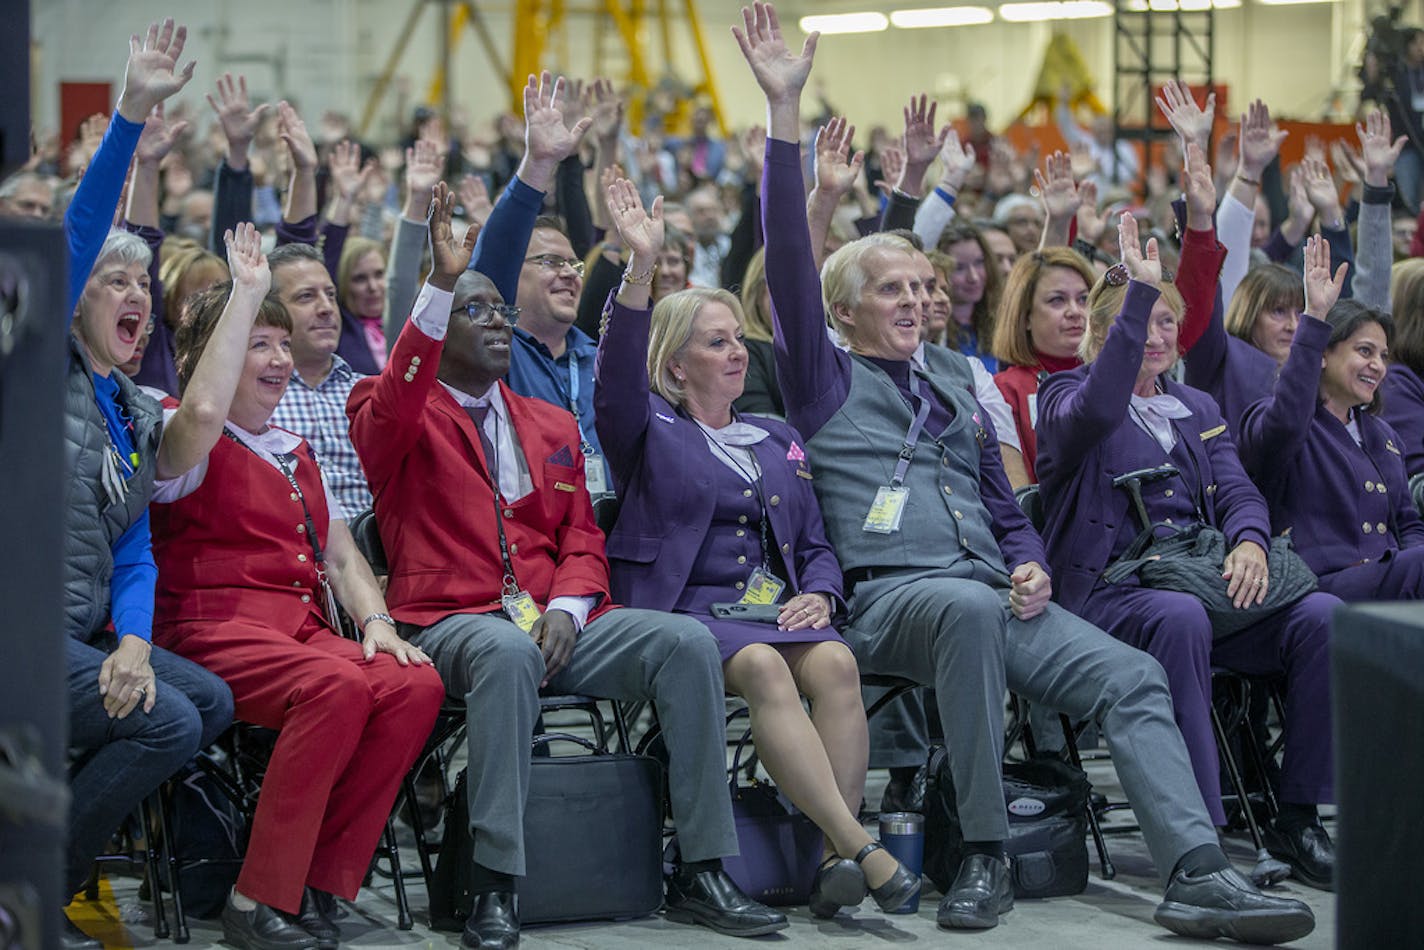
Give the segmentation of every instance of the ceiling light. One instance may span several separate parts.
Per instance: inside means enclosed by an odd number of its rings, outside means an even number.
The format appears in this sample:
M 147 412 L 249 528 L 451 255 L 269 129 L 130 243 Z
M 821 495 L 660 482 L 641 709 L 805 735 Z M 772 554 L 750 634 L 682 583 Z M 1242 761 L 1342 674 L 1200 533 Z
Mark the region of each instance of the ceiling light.
M 986 24 L 991 23 L 995 17 L 989 8 L 978 6 L 961 6 L 957 7 L 931 8 L 898 10 L 890 12 L 890 23 L 896 27 L 909 29 L 916 28 L 943 27 Z
M 1062 2 L 1033 2 L 1007 3 L 1000 6 L 998 12 L 1001 18 L 1010 22 L 1032 22 L 1071 19 L 1084 19 L 1110 16 L 1114 11 L 1111 5 L 1101 0 L 1062 0 Z
M 1258 0 L 1258 2 L 1264 5 L 1292 5 L 1314 3 L 1327 3 L 1336 2 L 1336 0 Z
M 804 16 L 799 21 L 799 26 L 803 33 L 819 32 L 824 34 L 864 33 L 884 31 L 889 27 L 889 21 L 884 14 L 877 12 L 857 12 L 844 14 Z

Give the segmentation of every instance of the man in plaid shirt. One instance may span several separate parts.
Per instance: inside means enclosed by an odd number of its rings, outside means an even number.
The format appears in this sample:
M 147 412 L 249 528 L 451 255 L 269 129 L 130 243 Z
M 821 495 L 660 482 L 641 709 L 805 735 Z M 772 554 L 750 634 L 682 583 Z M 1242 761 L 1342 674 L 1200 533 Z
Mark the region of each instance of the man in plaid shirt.
M 269 254 L 273 291 L 289 312 L 293 323 L 291 342 L 294 369 L 291 381 L 270 422 L 304 437 L 314 449 L 328 483 L 343 507 L 345 517 L 352 517 L 372 504 L 372 496 L 357 454 L 349 438 L 346 404 L 352 388 L 362 376 L 335 352 L 341 335 L 341 317 L 334 284 L 319 251 L 307 244 L 286 244 Z

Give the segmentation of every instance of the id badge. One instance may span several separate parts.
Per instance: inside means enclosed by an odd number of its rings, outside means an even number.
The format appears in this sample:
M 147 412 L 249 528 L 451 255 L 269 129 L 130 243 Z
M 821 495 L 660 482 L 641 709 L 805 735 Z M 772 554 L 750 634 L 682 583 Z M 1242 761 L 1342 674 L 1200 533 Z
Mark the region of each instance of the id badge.
M 539 608 L 527 592 L 520 590 L 512 594 L 503 595 L 501 599 L 502 608 L 510 620 L 526 633 L 530 632 L 541 615 Z
M 592 499 L 597 499 L 602 496 L 610 493 L 605 467 L 601 455 L 595 452 L 587 452 L 585 456 L 585 471 L 586 487 Z
M 897 532 L 900 527 L 908 497 L 908 490 L 902 487 L 882 486 L 878 490 L 863 526 L 864 531 L 875 533 L 886 534 Z
M 745 604 L 764 605 L 771 605 L 777 603 L 784 589 L 785 585 L 783 581 L 759 566 L 753 572 L 748 580 L 744 594 L 740 602 Z

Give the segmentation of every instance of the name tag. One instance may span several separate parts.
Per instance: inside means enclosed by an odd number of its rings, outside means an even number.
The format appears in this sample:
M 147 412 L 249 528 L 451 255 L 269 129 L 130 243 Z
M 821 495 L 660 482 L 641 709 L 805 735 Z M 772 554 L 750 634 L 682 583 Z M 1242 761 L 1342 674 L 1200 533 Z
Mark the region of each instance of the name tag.
M 752 574 L 749 579 L 741 602 L 748 604 L 768 605 L 777 603 L 785 586 L 783 582 L 778 578 L 759 567 Z
M 570 483 L 560 481 L 556 481 L 553 486 L 555 490 L 567 492 L 571 493 L 576 491 L 576 486 Z
M 813 478 L 812 474 L 807 470 L 798 468 L 796 471 L 797 476 L 807 480 L 812 480 Z
M 529 633 L 541 614 L 536 604 L 528 593 L 521 590 L 515 593 L 502 596 L 501 605 L 508 618 L 524 632 Z
M 875 533 L 888 534 L 898 531 L 900 527 L 908 497 L 908 492 L 904 487 L 882 486 L 878 490 L 863 526 L 864 531 Z
M 585 451 L 585 470 L 586 488 L 592 499 L 596 499 L 610 492 L 607 482 L 606 474 L 601 455 L 592 451 Z
M 1206 441 L 1219 435 L 1226 431 L 1226 425 L 1222 424 L 1200 433 L 1200 440 Z

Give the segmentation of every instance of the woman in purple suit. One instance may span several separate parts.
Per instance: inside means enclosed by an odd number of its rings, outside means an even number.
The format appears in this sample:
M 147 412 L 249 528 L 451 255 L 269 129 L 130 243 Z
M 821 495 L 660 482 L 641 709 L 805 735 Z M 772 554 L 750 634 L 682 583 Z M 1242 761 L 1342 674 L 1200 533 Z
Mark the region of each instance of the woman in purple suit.
M 1269 502 L 1273 528 L 1279 533 L 1289 531 L 1301 555 L 1319 577 L 1321 588 L 1347 600 L 1424 599 L 1424 524 L 1410 497 L 1404 455 L 1407 450 L 1399 434 L 1378 416 L 1381 383 L 1385 379 L 1395 325 L 1389 315 L 1352 300 L 1338 301 L 1345 268 L 1331 275 L 1328 242 L 1312 236 L 1306 247 L 1305 280 L 1306 309 L 1272 394 L 1248 408 L 1242 422 L 1242 457 Z
M 747 700 L 759 757 L 783 793 L 826 832 L 827 854 L 812 891 L 811 912 L 830 917 L 842 906 L 859 904 L 868 889 L 882 909 L 892 911 L 918 893 L 919 881 L 867 835 L 858 820 L 868 757 L 867 729 L 854 656 L 829 622 L 841 600 L 841 569 L 826 539 L 800 435 L 780 421 L 734 413 L 733 401 L 741 395 L 747 366 L 740 305 L 734 296 L 722 290 L 686 290 L 661 299 L 650 313 L 649 283 L 663 231 L 660 198 L 646 214 L 632 184 L 621 179 L 609 188 L 609 211 L 632 258 L 609 308 L 595 366 L 595 418 L 623 506 L 607 545 L 614 598 L 630 605 L 692 614 L 706 623 L 719 641 L 727 689 Z M 723 603 L 738 609 L 762 607 L 765 621 L 715 616 Z M 801 706 L 802 693 L 812 701 L 810 717 Z
M 1061 605 L 1156 658 L 1167 673 L 1177 722 L 1185 740 L 1202 795 L 1215 823 L 1223 826 L 1217 751 L 1210 725 L 1211 667 L 1218 666 L 1253 675 L 1284 675 L 1286 682 L 1285 756 L 1281 784 L 1282 813 L 1267 835 L 1271 852 L 1289 862 L 1298 877 L 1317 888 L 1333 886 L 1333 845 L 1317 819 L 1316 804 L 1333 798 L 1328 678 L 1328 624 L 1337 599 L 1314 593 L 1240 631 L 1217 637 L 1202 601 L 1190 594 L 1140 586 L 1135 575 L 1113 585 L 1101 577 L 1140 533 L 1127 493 L 1113 484 L 1124 473 L 1171 464 L 1178 474 L 1141 487 L 1146 516 L 1153 523 L 1214 525 L 1226 536 L 1229 551 L 1221 583 L 1238 609 L 1263 602 L 1267 593 L 1269 526 L 1265 503 L 1243 470 L 1218 406 L 1206 393 L 1172 382 L 1167 374 L 1178 357 L 1177 339 L 1183 305 L 1175 288 L 1163 283 L 1154 240 L 1141 255 L 1135 220 L 1126 214 L 1119 225 L 1123 262 L 1098 281 L 1089 298 L 1089 325 L 1083 344 L 1084 367 L 1049 378 L 1040 394 L 1038 471 L 1047 515 L 1045 538 Z M 1203 166 L 1188 173 L 1206 177 L 1194 184 L 1210 188 L 1210 172 Z

